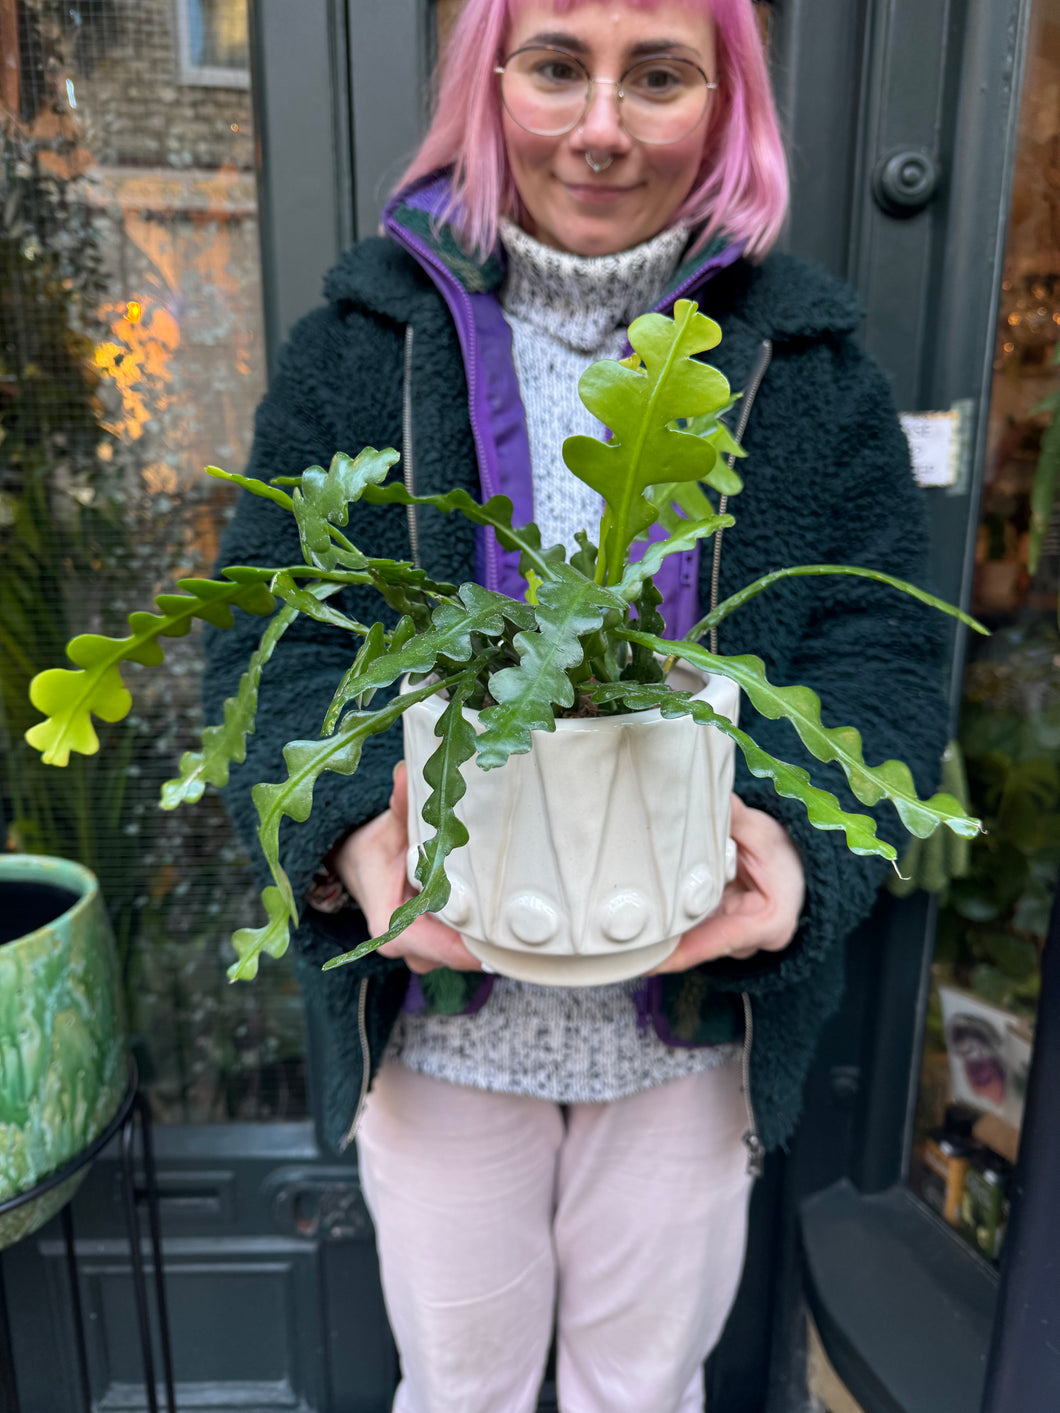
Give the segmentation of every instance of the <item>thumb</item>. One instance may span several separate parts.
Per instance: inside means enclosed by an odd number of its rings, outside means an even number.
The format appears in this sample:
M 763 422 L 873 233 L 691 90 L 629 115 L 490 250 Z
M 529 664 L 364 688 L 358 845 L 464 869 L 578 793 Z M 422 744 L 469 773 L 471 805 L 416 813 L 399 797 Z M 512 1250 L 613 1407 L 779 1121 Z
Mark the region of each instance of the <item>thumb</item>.
M 404 822 L 408 807 L 408 788 L 407 769 L 404 761 L 400 761 L 394 769 L 392 793 L 389 802 L 389 809 Z

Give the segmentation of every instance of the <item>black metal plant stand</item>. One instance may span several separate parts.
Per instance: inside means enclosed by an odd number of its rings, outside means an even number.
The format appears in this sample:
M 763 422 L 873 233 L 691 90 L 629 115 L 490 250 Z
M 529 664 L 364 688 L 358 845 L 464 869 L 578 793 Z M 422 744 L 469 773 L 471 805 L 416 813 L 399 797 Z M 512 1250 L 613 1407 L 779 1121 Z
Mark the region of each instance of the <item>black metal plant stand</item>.
M 128 1085 L 114 1118 L 94 1142 L 58 1171 L 28 1191 L 0 1204 L 0 1218 L 57 1188 L 91 1164 L 116 1135 L 119 1139 L 122 1194 L 148 1408 L 149 1413 L 159 1413 L 150 1313 L 141 1239 L 139 1204 L 146 1204 L 156 1307 L 167 1413 L 177 1413 L 162 1260 L 158 1196 L 148 1102 L 139 1090 L 135 1063 L 130 1057 Z M 93 1413 L 83 1312 L 78 1276 L 71 1206 L 67 1201 L 60 1214 L 65 1249 L 80 1393 L 84 1413 Z M 7 1413 L 19 1413 L 12 1344 L 3 1282 L 0 1278 L 0 1407 Z M 139 1128 L 143 1183 L 136 1179 L 134 1145 L 137 1128 Z

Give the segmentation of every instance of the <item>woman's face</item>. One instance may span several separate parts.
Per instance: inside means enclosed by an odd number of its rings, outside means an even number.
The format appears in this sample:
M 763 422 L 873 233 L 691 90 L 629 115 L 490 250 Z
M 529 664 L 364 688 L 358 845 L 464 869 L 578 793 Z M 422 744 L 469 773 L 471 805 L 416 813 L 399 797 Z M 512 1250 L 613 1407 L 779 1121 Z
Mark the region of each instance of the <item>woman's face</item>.
M 527 0 L 515 17 L 507 43 L 508 54 L 535 44 L 576 54 L 594 79 L 611 81 L 595 88 L 590 108 L 575 129 L 556 137 L 540 136 L 522 129 L 503 109 L 503 130 L 508 160 L 523 208 L 522 223 L 528 232 L 546 245 L 581 255 L 602 255 L 624 250 L 649 239 L 667 227 L 693 187 L 700 172 L 711 94 L 702 120 L 681 140 L 664 145 L 647 145 L 630 137 L 620 123 L 615 84 L 631 64 L 644 56 L 665 54 L 692 61 L 713 81 L 716 77 L 713 21 L 675 0 L 664 0 L 652 10 L 641 10 L 623 0 L 596 0 L 559 15 L 550 4 Z M 606 168 L 595 174 L 586 161 L 586 154 Z

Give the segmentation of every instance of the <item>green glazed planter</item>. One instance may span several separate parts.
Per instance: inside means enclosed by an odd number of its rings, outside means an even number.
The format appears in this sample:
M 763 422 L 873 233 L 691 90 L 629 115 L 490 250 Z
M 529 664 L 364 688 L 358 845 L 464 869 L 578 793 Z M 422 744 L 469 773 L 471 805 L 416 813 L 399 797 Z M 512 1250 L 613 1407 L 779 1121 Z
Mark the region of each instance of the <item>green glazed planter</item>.
M 128 1076 L 118 963 L 111 931 L 95 876 L 81 865 L 59 858 L 0 854 L 0 1204 L 28 1190 L 75 1158 L 101 1133 L 115 1114 L 126 1089 Z M 0 1217 L 0 1250 L 37 1229 L 74 1194 L 80 1174 L 32 1202 Z

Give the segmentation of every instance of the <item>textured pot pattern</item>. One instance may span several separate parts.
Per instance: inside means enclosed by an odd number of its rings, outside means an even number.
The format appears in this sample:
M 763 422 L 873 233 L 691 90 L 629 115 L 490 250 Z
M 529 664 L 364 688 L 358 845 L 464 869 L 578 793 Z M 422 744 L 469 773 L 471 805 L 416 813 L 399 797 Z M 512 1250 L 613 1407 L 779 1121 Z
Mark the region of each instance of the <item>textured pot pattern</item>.
M 559 719 L 554 733 L 534 732 L 531 752 L 510 758 L 504 767 L 486 773 L 471 761 L 462 768 L 468 791 L 455 810 L 470 832 L 470 844 L 452 854 L 446 864 L 453 891 L 441 919 L 459 931 L 469 949 L 493 970 L 520 979 L 555 985 L 602 984 L 641 975 L 670 955 L 682 933 L 712 912 L 735 869 L 735 847 L 729 837 L 730 798 L 734 770 L 732 741 L 710 726 L 697 725 L 687 718 L 664 720 L 654 711 L 619 717 Z M 409 769 L 409 877 L 413 882 L 418 845 L 431 833 L 420 816 L 428 791 L 422 777 L 423 763 L 438 746 L 433 730 L 445 704 L 434 697 L 404 713 L 405 753 Z M 687 681 L 683 673 L 679 686 L 693 690 L 720 713 L 735 721 L 739 702 L 738 687 L 724 679 Z M 477 730 L 477 712 L 467 712 Z
M 80 865 L 54 858 L 0 854 L 0 916 L 5 913 L 5 890 L 14 882 L 45 884 L 64 890 L 77 898 L 62 914 L 37 929 L 0 946 L 0 1202 L 26 1191 L 71 1160 L 98 1136 L 116 1112 L 127 1085 L 126 1041 L 120 1002 L 120 976 L 113 938 L 95 877 Z M 47 1196 L 0 1219 L 0 1249 L 36 1228 L 71 1195 L 77 1179 Z

